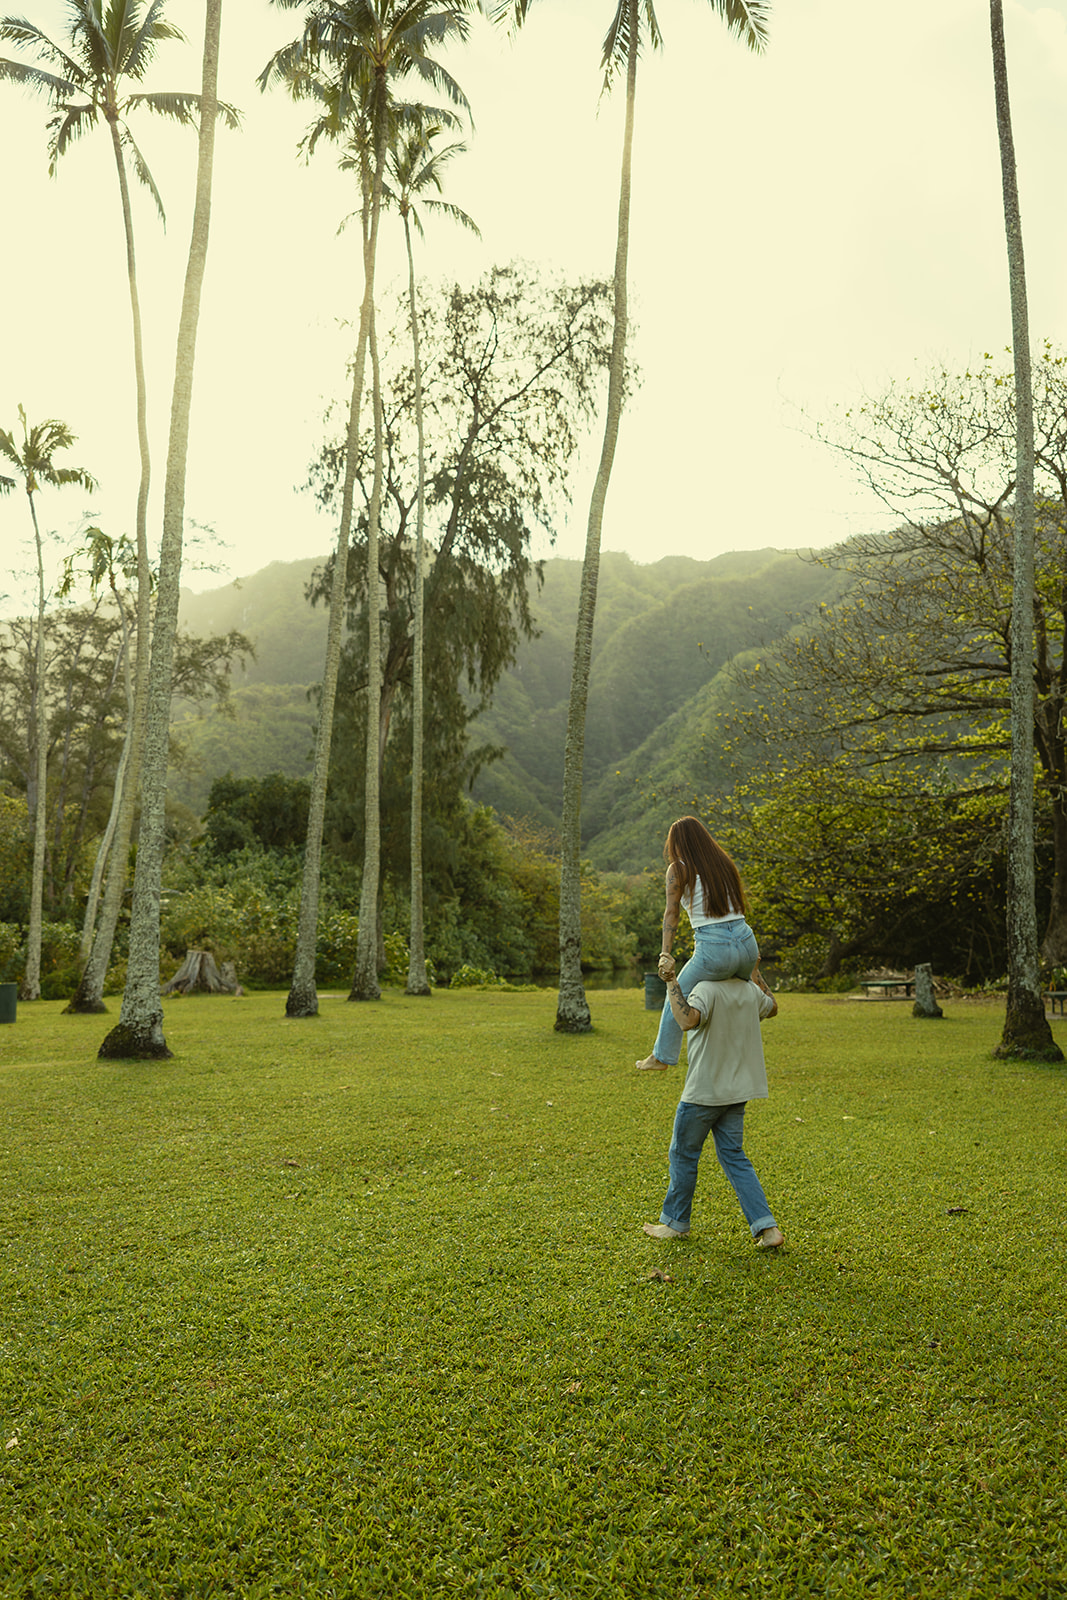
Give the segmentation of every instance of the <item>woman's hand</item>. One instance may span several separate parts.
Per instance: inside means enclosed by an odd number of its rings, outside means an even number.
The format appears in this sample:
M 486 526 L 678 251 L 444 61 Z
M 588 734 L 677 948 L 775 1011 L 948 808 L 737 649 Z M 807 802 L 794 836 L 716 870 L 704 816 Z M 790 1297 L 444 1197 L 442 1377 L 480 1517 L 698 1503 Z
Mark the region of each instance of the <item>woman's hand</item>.
M 658 965 L 658 975 L 665 983 L 675 976 L 675 964 L 673 956 L 667 953 L 662 953 L 659 958 Z

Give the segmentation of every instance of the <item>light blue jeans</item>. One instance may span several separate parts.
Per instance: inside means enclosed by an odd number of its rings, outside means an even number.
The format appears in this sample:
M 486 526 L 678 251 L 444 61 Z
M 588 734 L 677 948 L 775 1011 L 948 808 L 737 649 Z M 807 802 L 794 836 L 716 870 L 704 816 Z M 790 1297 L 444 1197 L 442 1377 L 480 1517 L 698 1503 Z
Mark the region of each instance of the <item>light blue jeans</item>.
M 702 980 L 719 980 L 737 977 L 748 979 L 759 957 L 759 951 L 755 936 L 744 917 L 699 928 L 694 933 L 694 954 L 677 975 L 679 986 L 686 1001 L 695 985 Z M 659 1061 L 669 1065 L 677 1065 L 680 1056 L 682 1031 L 674 1018 L 668 997 L 664 1004 L 653 1053 Z
M 734 1190 L 754 1238 L 765 1228 L 776 1226 L 758 1177 L 743 1149 L 743 1124 L 745 1103 L 711 1106 L 683 1102 L 678 1104 L 669 1154 L 669 1184 L 659 1221 L 680 1233 L 688 1233 L 700 1156 L 709 1131 L 713 1134 L 717 1158 L 724 1173 Z

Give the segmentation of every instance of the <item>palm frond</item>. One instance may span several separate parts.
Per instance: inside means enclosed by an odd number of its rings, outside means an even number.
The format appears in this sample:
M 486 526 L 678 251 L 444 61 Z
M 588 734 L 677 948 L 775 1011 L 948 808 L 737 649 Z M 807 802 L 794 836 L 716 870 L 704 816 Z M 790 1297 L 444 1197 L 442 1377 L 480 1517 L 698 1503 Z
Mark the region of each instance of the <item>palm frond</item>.
M 436 0 L 382 0 L 316 0 L 308 9 L 302 34 L 273 56 L 257 79 L 262 90 L 281 83 L 294 99 L 317 98 L 324 107 L 323 115 L 312 124 L 298 148 L 308 158 L 322 138 L 334 140 L 350 137 L 355 126 L 362 129 L 360 137 L 389 142 L 397 129 L 418 113 L 397 104 L 392 87 L 408 74 L 418 76 L 469 116 L 467 97 L 451 74 L 428 56 L 427 50 L 454 37 L 465 38 L 470 28 L 465 13 L 480 8 L 478 0 L 455 0 L 449 5 Z M 458 127 L 454 112 L 438 112 L 436 119 Z
M 770 19 L 770 0 L 709 0 L 731 34 L 756 52 L 761 52 L 768 42 Z
M 53 101 L 63 99 L 78 91 L 80 85 L 71 80 L 59 77 L 33 65 L 5 58 L 0 58 L 0 79 L 15 82 L 34 90 L 42 92 Z
M 303 36 L 280 48 L 268 61 L 256 80 L 262 92 L 279 85 L 292 89 L 293 82 L 303 80 L 312 74 L 313 64 L 309 60 Z M 283 0 L 275 0 L 276 4 Z
M 13 491 L 17 486 L 16 480 L 0 474 L 0 494 L 5 494 Z
M 124 123 L 122 131 L 123 143 L 130 149 L 135 173 L 138 179 L 150 192 L 156 204 L 161 223 L 166 229 L 166 216 L 162 200 L 153 176 L 128 127 Z
M 486 0 L 485 8 L 490 21 L 494 23 L 508 22 L 509 29 L 519 29 L 524 25 L 529 9 L 535 0 Z
M 461 106 L 470 118 L 470 104 L 464 91 L 450 73 L 438 62 L 422 55 L 417 55 L 412 57 L 407 70 L 415 74 L 422 82 L 430 84 L 437 92 L 445 94 L 452 103 Z
M 186 126 L 196 126 L 199 119 L 201 97 L 197 92 L 148 92 L 131 94 L 124 103 L 124 110 L 136 107 L 144 107 L 159 115 L 166 116 Z M 241 113 L 236 107 L 220 101 L 217 107 L 217 115 L 231 129 L 239 128 Z
M 116 79 L 121 71 L 122 35 L 125 7 L 117 0 L 113 0 L 107 14 L 92 0 L 68 0 L 69 36 L 78 54 L 86 80 L 98 86 Z M 127 7 L 132 0 L 126 0 Z
M 320 140 L 324 138 L 335 141 L 343 135 L 344 130 L 338 119 L 331 114 L 326 114 L 310 125 L 298 146 L 298 151 L 304 155 L 306 160 L 312 156 Z
M 470 26 L 467 17 L 461 12 L 452 8 L 445 11 L 435 11 L 422 16 L 402 31 L 406 45 L 413 53 L 422 54 L 430 46 L 457 39 L 465 44 L 469 36 Z
M 123 113 L 135 107 L 143 107 L 159 115 L 167 117 L 184 125 L 196 125 L 199 117 L 200 95 L 196 93 L 156 92 L 131 93 L 123 103 Z
M 770 0 L 707 0 L 733 36 L 757 53 L 765 48 L 769 35 Z M 608 92 L 617 76 L 625 72 L 629 53 L 630 33 L 630 0 L 618 0 L 616 11 L 603 43 L 601 65 L 604 73 L 603 90 Z M 638 40 L 639 51 L 645 37 L 653 48 L 662 48 L 663 36 L 655 11 L 654 0 L 638 0 L 638 24 L 640 30 L 642 10 L 644 14 L 644 26 Z
M 467 152 L 468 146 L 463 142 L 455 142 L 436 150 L 430 150 L 412 175 L 411 186 L 413 191 L 417 192 L 431 184 L 440 191 L 442 180 L 442 170 L 448 163 Z
M 122 69 L 125 75 L 136 80 L 141 80 L 150 63 L 157 43 L 169 40 L 185 41 L 185 36 L 178 27 L 158 15 L 166 0 L 152 0 L 139 26 L 132 17 L 132 36 L 124 52 Z M 126 0 L 127 10 L 131 9 L 130 0 Z M 134 3 L 132 10 L 137 11 Z
M 72 143 L 95 127 L 99 114 L 99 107 L 90 100 L 77 105 L 62 105 L 47 124 L 50 134 L 48 147 L 50 176 L 54 176 L 60 159 Z
M 40 29 L 23 17 L 9 16 L 0 19 L 0 40 L 9 42 L 25 49 L 31 49 L 60 69 L 75 84 L 81 84 L 84 78 L 82 66 Z
M 482 237 L 480 228 L 469 214 L 453 203 L 427 197 L 421 202 L 427 210 L 442 214 L 474 234 L 478 238 Z
M 616 77 L 626 71 L 629 53 L 630 37 L 630 9 L 629 0 L 618 0 L 616 12 L 603 43 L 601 65 L 604 73 L 603 92 L 609 91 Z M 653 0 L 642 0 L 648 38 L 653 48 L 661 48 L 663 39 L 654 8 Z M 641 0 L 637 6 L 638 36 L 638 52 L 641 48 Z M 711 0 L 714 5 L 720 0 Z
M 24 407 L 20 404 L 18 408 L 24 439 L 23 447 L 19 449 L 11 432 L 0 430 L 0 452 L 16 467 L 28 492 L 32 493 L 40 483 L 58 486 L 78 482 L 91 491 L 96 488 L 96 480 L 84 468 L 57 468 L 52 459 L 57 450 L 69 448 L 76 440 L 67 423 L 54 418 L 29 426 Z
M 437 137 L 442 130 L 457 131 L 464 127 L 464 118 L 447 107 L 419 102 L 393 100 L 391 107 L 391 114 L 394 124 L 394 130 L 397 136 L 404 135 L 409 138 L 415 133 L 430 139 Z
M 342 218 L 337 228 L 335 237 L 339 237 L 349 225 L 351 223 L 358 220 L 361 221 L 363 215 L 362 210 L 349 213 Z M 385 203 L 386 198 L 383 190 L 383 203 Z
M 77 484 L 92 492 L 97 488 L 97 483 L 94 477 L 85 469 L 77 468 L 60 468 L 50 467 L 46 481 L 55 487 L 62 487 Z

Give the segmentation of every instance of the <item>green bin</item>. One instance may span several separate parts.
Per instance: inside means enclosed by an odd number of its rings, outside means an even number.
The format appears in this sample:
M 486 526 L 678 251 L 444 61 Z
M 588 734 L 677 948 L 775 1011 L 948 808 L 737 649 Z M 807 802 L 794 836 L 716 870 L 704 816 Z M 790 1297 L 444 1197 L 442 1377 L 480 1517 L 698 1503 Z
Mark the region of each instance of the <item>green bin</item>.
M 16 983 L 0 983 L 0 1024 L 9 1023 L 14 1023 L 16 1019 L 18 987 Z

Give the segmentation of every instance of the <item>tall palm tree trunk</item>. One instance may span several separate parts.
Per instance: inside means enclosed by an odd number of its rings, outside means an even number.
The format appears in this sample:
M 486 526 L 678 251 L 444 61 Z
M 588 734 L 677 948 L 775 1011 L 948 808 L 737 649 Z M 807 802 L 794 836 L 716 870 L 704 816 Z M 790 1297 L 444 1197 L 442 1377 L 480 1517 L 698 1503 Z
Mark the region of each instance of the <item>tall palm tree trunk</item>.
M 146 730 L 151 624 L 151 577 L 147 539 L 147 511 L 151 481 L 151 462 L 147 421 L 147 393 L 133 223 L 128 182 L 117 115 L 108 117 L 118 180 L 126 246 L 136 398 L 136 417 L 140 470 L 135 516 L 135 534 L 137 563 L 136 634 L 137 646 L 132 694 L 127 695 L 128 730 L 116 778 L 107 844 L 109 864 L 100 915 L 75 993 L 65 1010 L 71 1013 L 104 1013 L 103 990 L 127 884 L 129 856 Z
M 1035 514 L 1033 409 L 1026 281 L 1004 37 L 1002 0 L 990 0 L 992 55 L 1010 286 L 1016 405 L 1016 472 L 1013 585 L 1011 625 L 1011 752 L 1007 908 L 1009 959 L 1007 1008 L 1004 1031 L 996 1053 L 1001 1056 L 1038 1055 L 1044 1059 L 1064 1059 L 1053 1040 L 1040 988 L 1034 864 L 1034 687 L 1033 683 L 1034 557 Z
M 117 172 L 125 233 L 135 378 L 136 414 L 140 470 L 135 517 L 137 566 L 135 667 L 132 702 L 128 700 L 129 736 L 116 777 L 115 820 L 104 899 L 92 949 L 68 1012 L 103 1012 L 103 988 L 127 883 L 129 851 L 145 740 L 151 629 L 151 576 L 147 539 L 147 511 L 151 480 L 151 464 L 147 420 L 147 396 L 143 354 L 143 340 L 130 195 L 117 118 L 109 119 Z
M 348 1000 L 379 1000 L 381 995 L 378 979 L 378 897 L 380 873 L 380 773 L 384 731 L 381 715 L 381 618 L 379 594 L 379 524 L 384 465 L 384 428 L 373 297 L 373 280 L 385 171 L 386 135 L 384 122 L 380 120 L 375 140 L 371 206 L 371 225 L 365 245 L 366 279 L 370 287 L 368 332 L 371 355 L 374 432 L 374 472 L 368 520 L 367 568 L 367 611 L 368 633 L 365 779 L 364 804 L 364 853 L 355 969 Z
M 111 810 L 95 866 L 86 909 L 82 943 L 84 965 L 74 994 L 64 1013 L 98 1014 L 107 1012 L 103 993 L 128 879 L 128 859 L 137 799 L 145 726 L 145 701 L 138 711 L 137 695 L 146 696 L 149 641 L 146 634 L 137 652 L 136 678 L 131 671 L 130 660 L 134 640 L 124 603 L 114 584 L 115 599 L 122 617 L 124 636 L 124 670 L 127 725 L 116 775 Z M 97 922 L 97 900 L 101 880 L 105 871 L 104 890 Z M 140 617 L 140 584 L 136 611 Z M 138 624 L 138 640 L 142 639 Z
M 120 1020 L 103 1041 L 99 1056 L 141 1059 L 171 1056 L 163 1034 L 159 987 L 160 892 L 165 836 L 165 809 L 173 655 L 179 602 L 188 442 L 199 314 L 209 238 L 222 0 L 206 0 L 203 64 L 195 203 L 177 345 L 165 489 L 156 614 L 150 653 L 146 726 L 141 783 L 141 825 L 135 875 L 127 981 Z
M 35 673 L 34 718 L 36 741 L 34 816 L 34 838 L 32 860 L 30 909 L 24 974 L 20 994 L 27 1001 L 40 999 L 40 976 L 43 918 L 43 883 L 46 848 L 47 798 L 48 714 L 45 681 L 44 619 L 45 611 L 45 593 L 43 547 L 32 489 L 28 488 L 27 497 L 34 530 L 38 576 L 38 598 L 35 652 Z
M 137 591 L 137 627 L 138 651 L 134 705 L 141 718 L 141 738 L 135 733 L 135 744 L 143 743 L 143 720 L 148 670 L 148 644 L 151 620 L 151 579 L 147 541 L 147 510 L 151 479 L 151 465 L 147 419 L 147 397 L 144 367 L 142 327 L 137 276 L 135 244 L 129 190 L 117 117 L 111 117 L 109 121 L 118 178 L 126 244 L 128 282 L 130 299 L 136 398 L 136 415 L 140 471 L 136 508 Z
M 364 852 L 355 971 L 348 999 L 352 1001 L 381 999 L 378 977 L 379 941 L 378 937 L 380 868 L 380 789 L 386 727 L 381 714 L 381 623 L 379 557 L 381 496 L 384 471 L 384 433 L 380 373 L 373 306 L 370 337 L 374 423 L 374 473 L 368 520 L 367 566 L 367 612 L 368 634 L 366 748 L 364 803 Z
M 614 326 L 605 429 L 601 454 L 590 505 L 579 602 L 565 749 L 561 850 L 560 908 L 560 982 L 555 1030 L 574 1033 L 591 1031 L 591 1019 L 581 975 L 581 892 L 580 875 L 581 807 L 586 711 L 598 579 L 602 523 L 624 400 L 627 323 L 627 275 L 632 154 L 639 33 L 638 0 L 630 0 L 625 122 L 620 187 L 614 283 Z
M 118 822 L 133 735 L 133 674 L 131 666 L 131 628 L 125 605 L 115 589 L 115 596 L 119 609 L 121 633 L 121 661 L 126 709 L 126 725 L 113 788 L 112 801 L 106 826 L 96 853 L 87 898 L 78 958 L 83 972 L 90 959 L 102 886 Z
M 369 199 L 371 216 L 363 231 L 364 287 L 350 397 L 340 523 L 331 591 L 328 629 L 310 795 L 293 978 L 286 1004 L 287 1017 L 308 1017 L 318 1014 L 315 969 L 322 839 L 346 593 L 347 570 L 359 450 L 360 416 L 366 361 L 372 327 L 374 271 L 379 219 L 369 185 L 364 184 L 364 212 Z
M 97 916 L 101 902 L 101 891 L 110 861 L 120 814 L 133 734 L 132 717 L 126 729 L 117 765 L 112 801 L 107 822 L 96 853 L 87 896 L 79 949 L 79 960 L 84 973 L 91 959 L 97 925 Z M 65 1009 L 73 1011 L 79 1009 L 73 1002 Z
M 422 841 L 424 736 L 424 631 L 425 589 L 424 582 L 425 456 L 422 369 L 414 261 L 409 217 L 405 211 L 404 224 L 409 270 L 409 305 L 412 333 L 418 461 L 418 490 L 416 528 L 415 588 L 413 630 L 412 742 L 410 849 L 411 858 L 409 963 L 406 993 L 415 996 L 429 996 L 431 992 L 425 966 Z
M 293 974 L 286 1004 L 287 1017 L 311 1017 L 318 1013 L 315 973 L 322 843 L 329 765 L 344 614 L 351 515 L 351 501 L 346 484 L 347 516 L 343 510 L 334 564 L 327 636 L 311 782 Z M 362 335 L 359 340 L 349 408 L 349 455 L 354 425 L 357 430 L 363 371 L 364 350 Z

